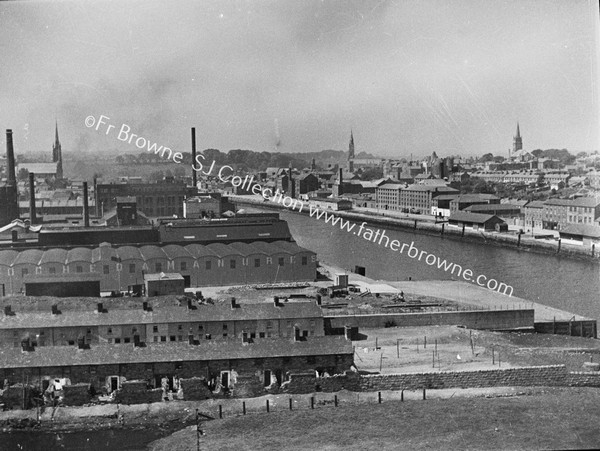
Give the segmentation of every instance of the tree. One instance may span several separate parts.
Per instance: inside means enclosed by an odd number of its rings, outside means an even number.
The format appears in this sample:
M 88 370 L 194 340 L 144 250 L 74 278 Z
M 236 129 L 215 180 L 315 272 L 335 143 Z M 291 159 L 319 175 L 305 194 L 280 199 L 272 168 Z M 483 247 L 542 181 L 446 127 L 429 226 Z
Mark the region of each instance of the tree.
M 485 153 L 479 160 L 479 161 L 484 163 L 487 162 L 493 161 L 494 157 L 492 153 Z
M 538 176 L 537 181 L 537 185 L 538 187 L 542 187 L 542 186 L 546 185 L 545 178 L 545 177 L 544 173 L 540 173 Z

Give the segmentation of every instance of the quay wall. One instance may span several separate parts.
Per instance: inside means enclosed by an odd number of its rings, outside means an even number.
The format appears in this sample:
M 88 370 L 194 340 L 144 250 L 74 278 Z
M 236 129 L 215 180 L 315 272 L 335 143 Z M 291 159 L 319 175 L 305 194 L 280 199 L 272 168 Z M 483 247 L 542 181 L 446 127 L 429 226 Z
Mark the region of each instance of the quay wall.
M 425 235 L 438 236 L 450 239 L 503 247 L 513 248 L 520 251 L 541 253 L 554 255 L 559 254 L 567 257 L 592 261 L 600 262 L 600 249 L 592 255 L 591 250 L 581 247 L 565 245 L 559 245 L 558 241 L 549 242 L 536 239 L 522 235 L 521 239 L 515 234 L 503 234 L 492 232 L 486 232 L 465 228 L 464 233 L 462 228 L 439 223 L 406 218 L 393 218 L 344 210 L 346 211 L 331 211 L 330 213 L 343 218 L 359 222 L 364 221 L 391 229 L 397 229 Z M 261 208 L 287 211 L 292 213 L 308 215 L 308 208 L 303 212 L 289 209 L 279 204 L 271 202 L 262 202 L 251 199 L 242 199 L 236 197 L 231 199 L 234 204 L 249 205 Z

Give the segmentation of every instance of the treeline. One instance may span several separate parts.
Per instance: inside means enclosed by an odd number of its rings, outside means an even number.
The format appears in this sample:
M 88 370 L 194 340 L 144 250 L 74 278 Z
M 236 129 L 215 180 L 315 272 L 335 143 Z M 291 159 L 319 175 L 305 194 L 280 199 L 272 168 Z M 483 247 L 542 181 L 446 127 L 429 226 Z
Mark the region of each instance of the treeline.
M 204 162 L 211 163 L 215 160 L 217 166 L 229 165 L 237 169 L 249 171 L 260 171 L 270 167 L 293 167 L 299 169 L 310 167 L 313 157 L 319 167 L 325 167 L 329 164 L 341 163 L 347 160 L 347 152 L 334 150 L 325 150 L 318 152 L 301 153 L 259 152 L 250 150 L 236 149 L 225 152 L 215 149 L 206 149 L 200 152 L 204 155 Z M 165 164 L 173 163 L 157 154 L 145 152 L 137 154 L 126 154 L 115 156 L 115 162 L 120 165 Z M 191 153 L 183 153 L 183 165 L 192 165 Z M 368 154 L 361 153 L 356 157 L 369 158 L 374 158 Z

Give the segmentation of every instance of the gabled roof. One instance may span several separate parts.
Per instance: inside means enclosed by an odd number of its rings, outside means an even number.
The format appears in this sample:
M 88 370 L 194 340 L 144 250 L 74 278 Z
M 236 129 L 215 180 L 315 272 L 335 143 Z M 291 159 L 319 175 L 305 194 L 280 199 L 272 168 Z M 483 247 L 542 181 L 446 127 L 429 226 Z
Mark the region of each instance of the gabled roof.
M 448 221 L 453 221 L 468 222 L 478 224 L 483 224 L 489 221 L 494 218 L 500 223 L 505 222 L 499 218 L 495 215 L 484 214 L 474 213 L 460 211 L 451 214 Z
M 254 343 L 244 344 L 239 340 L 219 340 L 203 341 L 197 345 L 190 345 L 186 343 L 149 343 L 144 347 L 133 347 L 133 345 L 92 345 L 90 349 L 80 350 L 72 346 L 55 346 L 39 347 L 31 352 L 22 352 L 20 348 L 9 348 L 0 353 L 0 368 L 20 368 L 59 367 L 85 365 L 95 365 L 172 362 L 206 360 L 233 360 L 232 364 L 235 368 L 235 361 L 253 358 L 288 357 L 353 354 L 352 342 L 338 336 L 310 337 L 304 341 L 297 341 L 282 339 L 256 339 Z
M 574 225 L 569 225 L 560 231 L 560 235 L 580 235 L 587 238 L 600 238 L 600 227 L 595 226 L 591 225 L 581 224 L 572 224 Z

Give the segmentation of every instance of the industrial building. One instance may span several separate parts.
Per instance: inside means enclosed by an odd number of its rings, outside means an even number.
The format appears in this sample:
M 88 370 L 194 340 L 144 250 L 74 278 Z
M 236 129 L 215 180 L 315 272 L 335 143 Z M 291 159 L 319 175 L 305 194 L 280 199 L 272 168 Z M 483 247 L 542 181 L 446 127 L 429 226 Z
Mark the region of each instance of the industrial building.
M 99 275 L 101 291 L 127 291 L 130 287 L 143 284 L 145 273 L 177 272 L 182 275 L 187 287 L 214 286 L 242 284 L 276 283 L 290 281 L 313 281 L 316 276 L 316 254 L 292 242 L 278 241 L 270 243 L 257 241 L 249 243 L 236 242 L 228 244 L 218 243 L 207 244 L 167 245 L 114 246 L 107 243 L 91 248 L 84 247 L 37 249 L 0 249 L 0 282 L 7 294 L 21 293 L 24 288 L 24 278 L 31 274 L 50 276 L 59 280 L 62 274 L 91 273 Z

